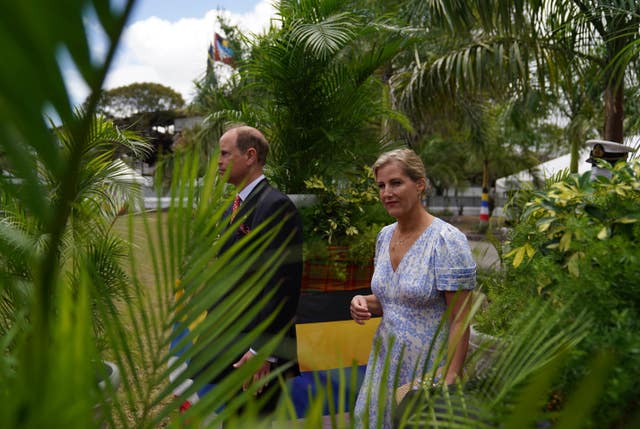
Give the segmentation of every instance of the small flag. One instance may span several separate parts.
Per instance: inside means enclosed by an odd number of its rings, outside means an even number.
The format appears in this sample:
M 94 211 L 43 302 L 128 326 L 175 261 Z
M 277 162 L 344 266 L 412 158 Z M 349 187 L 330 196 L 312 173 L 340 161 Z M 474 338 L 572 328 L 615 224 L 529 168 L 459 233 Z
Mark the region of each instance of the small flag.
M 230 47 L 228 40 L 222 37 L 218 34 L 214 33 L 214 61 L 220 61 L 226 64 L 233 66 L 233 51 Z

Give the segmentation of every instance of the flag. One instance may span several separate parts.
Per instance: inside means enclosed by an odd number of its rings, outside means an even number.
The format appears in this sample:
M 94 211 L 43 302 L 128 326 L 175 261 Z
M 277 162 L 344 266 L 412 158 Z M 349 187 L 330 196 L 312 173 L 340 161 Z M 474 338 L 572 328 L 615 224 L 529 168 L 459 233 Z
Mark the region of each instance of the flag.
M 230 48 L 229 41 L 218 34 L 214 32 L 214 60 L 219 61 L 232 66 L 234 65 L 233 56 L 233 50 Z

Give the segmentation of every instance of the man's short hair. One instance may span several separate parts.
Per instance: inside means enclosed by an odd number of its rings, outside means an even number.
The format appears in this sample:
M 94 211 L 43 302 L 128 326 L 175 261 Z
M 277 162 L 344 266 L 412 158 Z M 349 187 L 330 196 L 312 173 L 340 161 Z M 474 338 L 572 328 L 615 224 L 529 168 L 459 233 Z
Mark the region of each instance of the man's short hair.
M 228 131 L 235 130 L 236 138 L 236 145 L 241 152 L 244 153 L 250 148 L 254 148 L 256 150 L 257 160 L 260 165 L 265 165 L 269 150 L 269 143 L 261 132 L 253 127 L 243 125 L 233 127 Z

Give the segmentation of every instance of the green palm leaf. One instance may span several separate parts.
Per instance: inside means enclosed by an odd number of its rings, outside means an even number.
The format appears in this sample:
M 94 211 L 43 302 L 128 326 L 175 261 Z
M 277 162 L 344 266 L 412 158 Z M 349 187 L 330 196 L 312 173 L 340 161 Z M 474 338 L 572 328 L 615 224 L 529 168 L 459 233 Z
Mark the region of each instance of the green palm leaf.
M 236 284 L 277 231 L 253 231 L 262 238 L 244 249 L 245 243 L 240 243 L 218 257 L 220 245 L 232 231 L 225 228 L 222 218 L 224 209 L 230 202 L 223 198 L 223 183 L 217 179 L 215 169 L 211 167 L 200 188 L 196 184 L 198 159 L 190 155 L 175 165 L 173 180 L 174 199 L 165 217 L 160 214 L 156 229 L 146 225 L 149 249 L 154 258 L 155 286 L 141 283 L 134 271 L 136 299 L 128 302 L 125 312 L 134 331 L 126 335 L 126 324 L 118 319 L 112 320 L 114 335 L 110 336 L 116 361 L 123 370 L 123 376 L 127 382 L 121 407 L 131 409 L 135 414 L 137 427 L 155 427 L 163 418 L 174 417 L 180 402 L 202 387 L 203 383 L 216 375 L 243 353 L 264 329 L 268 321 L 263 322 L 248 334 L 242 333 L 260 310 L 260 304 L 248 308 L 258 295 L 266 277 L 272 272 L 280 255 L 279 251 L 240 285 Z M 219 418 L 228 418 L 231 412 L 245 403 L 251 395 L 233 398 L 237 388 L 261 363 L 256 359 L 219 384 L 184 416 L 191 421 L 203 419 L 225 403 L 227 408 Z M 169 366 L 169 345 L 181 331 L 172 329 L 174 325 L 188 326 L 198 320 L 203 312 L 216 308 L 174 347 L 178 349 L 191 345 L 181 357 Z M 202 371 L 202 376 L 176 400 L 167 402 L 171 392 L 187 378 Z M 185 361 L 189 361 L 189 369 L 171 383 L 167 382 L 170 373 Z M 270 340 L 261 352 L 270 355 L 279 340 L 279 336 Z M 176 278 L 184 294 L 176 302 L 173 298 Z M 128 425 L 121 415 L 119 424 Z M 142 352 L 141 356 L 134 356 L 134 351 Z M 213 360 L 217 361 L 215 365 L 207 366 Z
M 99 399 L 95 378 L 97 353 L 93 328 L 92 309 L 107 305 L 99 300 L 91 302 L 90 295 L 96 285 L 92 274 L 101 273 L 122 279 L 121 274 L 106 262 L 105 256 L 114 258 L 114 248 L 98 233 L 94 244 L 82 248 L 77 236 L 73 237 L 73 227 L 80 219 L 72 219 L 72 212 L 87 221 L 94 221 L 85 209 L 92 196 L 102 193 L 92 187 L 91 179 L 102 183 L 113 171 L 99 171 L 107 159 L 90 152 L 93 118 L 91 114 L 132 2 L 126 4 L 123 12 L 112 10 L 110 2 L 70 0 L 62 6 L 41 1 L 8 5 L 0 18 L 1 47 L 14 61 L 0 72 L 0 145 L 6 165 L 15 179 L 3 181 L 2 198 L 13 203 L 3 205 L 3 230 L 1 295 L 5 304 L 7 296 L 14 298 L 12 307 L 3 306 L 2 324 L 9 329 L 2 333 L 3 357 L 0 420 L 1 427 L 90 427 L 97 424 L 94 408 Z M 61 66 L 66 60 L 75 66 L 94 95 L 89 101 L 87 115 L 75 115 L 62 78 Z M 83 13 L 92 8 L 107 37 L 107 53 L 104 62 L 93 60 L 89 51 Z M 66 139 L 57 139 L 44 115 L 56 115 L 65 125 Z M 68 279 L 63 273 L 68 270 L 74 274 Z M 72 257 L 74 262 L 64 263 L 66 257 Z M 61 141 L 72 143 L 66 147 Z
M 384 130 L 387 122 L 395 121 L 402 127 L 408 127 L 408 121 L 399 113 L 392 110 L 386 92 L 386 83 L 379 76 L 381 70 L 410 41 L 402 31 L 390 24 L 388 17 L 373 20 L 366 11 L 353 8 L 342 2 L 323 0 L 324 1 L 280 2 L 278 10 L 280 27 L 273 26 L 268 33 L 257 38 L 253 44 L 251 56 L 240 69 L 240 86 L 236 89 L 253 101 L 224 111 L 210 112 L 210 127 L 218 127 L 222 119 L 241 121 L 256 126 L 264 131 L 271 144 L 268 176 L 283 190 L 290 193 L 305 192 L 304 180 L 314 175 L 338 180 L 353 170 L 353 166 L 373 162 L 373 157 L 389 140 L 389 133 Z
M 589 322 L 584 314 L 567 326 L 562 312 L 546 306 L 532 305 L 526 313 L 520 316 L 508 334 L 495 343 L 490 355 L 491 363 L 486 372 L 477 374 L 463 385 L 453 386 L 448 389 L 437 389 L 425 388 L 414 393 L 401 404 L 398 419 L 409 427 L 435 427 L 458 428 L 494 427 L 498 424 L 503 424 L 507 427 L 519 427 L 549 418 L 544 412 L 544 405 L 549 393 L 553 377 L 565 359 L 568 352 L 586 336 L 589 329 Z M 471 368 L 477 367 L 479 359 L 487 359 L 482 350 L 492 345 L 485 342 L 479 352 L 469 356 L 467 366 Z M 580 417 L 581 421 L 588 417 L 588 410 L 581 410 Z M 573 409 L 566 412 L 573 413 Z

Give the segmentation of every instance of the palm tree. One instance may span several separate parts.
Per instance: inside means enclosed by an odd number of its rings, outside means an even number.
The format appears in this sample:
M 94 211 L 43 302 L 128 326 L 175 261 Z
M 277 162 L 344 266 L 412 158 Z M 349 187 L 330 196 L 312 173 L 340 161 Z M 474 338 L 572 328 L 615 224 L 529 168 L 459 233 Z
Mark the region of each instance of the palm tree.
M 63 8 L 41 0 L 26 6 L 14 2 L 3 9 L 0 44 L 13 62 L 0 70 L 0 146 L 4 154 L 4 165 L 13 175 L 0 181 L 3 217 L 0 227 L 0 291 L 3 301 L 0 338 L 0 427 L 100 427 L 104 421 L 124 427 L 155 427 L 150 407 L 164 400 L 158 415 L 167 415 L 175 409 L 175 403 L 151 396 L 166 378 L 170 326 L 175 312 L 178 321 L 189 320 L 218 299 L 218 293 L 229 294 L 228 308 L 221 326 L 212 328 L 211 336 L 232 351 L 244 344 L 231 344 L 244 318 L 257 309 L 246 309 L 242 299 L 256 292 L 250 288 L 229 291 L 229 278 L 242 274 L 251 260 L 246 252 L 233 261 L 219 261 L 211 266 L 206 258 L 216 247 L 211 244 L 221 232 L 216 225 L 222 214 L 221 186 L 212 187 L 212 168 L 194 205 L 195 171 L 193 161 L 176 173 L 176 181 L 190 184 L 174 188 L 174 201 L 185 201 L 181 209 L 175 204 L 169 212 L 169 232 L 153 235 L 158 241 L 146 240 L 153 245 L 156 266 L 155 293 L 150 294 L 138 275 L 134 247 L 128 253 L 133 265 L 127 274 L 114 262 L 120 259 L 121 244 L 109 228 L 129 189 L 120 179 L 123 166 L 111 158 L 114 144 L 124 143 L 132 149 L 143 149 L 141 143 L 94 116 L 99 96 L 121 34 L 134 3 L 128 0 L 121 10 L 112 9 L 111 1 L 72 1 Z M 71 105 L 56 53 L 66 51 L 91 91 L 83 114 L 78 114 Z M 96 361 L 108 357 L 118 363 L 124 379 L 122 396 L 116 396 L 109 382 L 101 392 L 96 382 Z M 99 61 L 90 54 L 83 13 L 89 9 L 105 33 L 107 52 Z M 207 294 L 177 310 L 172 298 L 174 280 L 180 278 L 184 288 L 195 288 Z M 128 298 L 119 304 L 108 297 L 107 289 L 127 286 Z M 96 338 L 93 326 L 94 314 L 98 314 L 103 323 L 102 345 Z M 54 130 L 43 113 L 58 116 L 64 127 Z M 205 406 L 191 413 L 190 418 L 208 414 Z M 209 280 L 216 283 L 216 289 L 195 287 Z M 136 421 L 127 420 L 127 409 L 134 410 Z M 238 372 L 236 382 L 255 367 Z M 97 417 L 95 406 L 101 402 L 104 411 Z M 241 397 L 234 403 L 240 405 L 247 398 Z M 158 365 L 143 366 L 151 360 Z M 219 393 L 213 400 L 222 401 Z
M 150 147 L 133 133 L 119 131 L 112 122 L 99 117 L 93 117 L 84 152 L 78 161 L 82 163 L 65 232 L 61 238 L 59 263 L 71 280 L 72 287 L 75 291 L 79 282 L 78 257 L 88 258 L 94 269 L 92 278 L 95 289 L 92 294 L 93 299 L 107 302 L 128 297 L 127 280 L 122 268 L 126 249 L 123 242 L 110 234 L 110 227 L 124 206 L 131 204 L 140 205 L 141 190 L 139 184 L 131 182 L 127 175 L 130 170 L 115 154 L 122 149 L 142 157 Z M 19 309 L 28 298 L 28 283 L 33 281 L 36 275 L 30 262 L 31 258 L 38 257 L 49 249 L 48 234 L 41 222 L 31 214 L 15 195 L 24 192 L 22 179 L 11 170 L 5 171 L 13 178 L 2 186 L 4 209 L 0 218 L 4 238 L 3 243 L 5 252 L 0 259 L 4 275 L 21 283 L 16 289 L 3 289 L 2 333 L 6 333 Z M 60 185 L 54 173 L 41 162 L 34 166 L 38 173 L 43 191 L 54 204 L 60 199 Z M 67 157 L 76 144 L 64 123 L 61 127 L 51 126 L 63 157 Z M 97 333 L 101 330 L 102 321 L 97 316 L 93 321 Z M 19 235 L 23 241 L 9 240 L 13 235 Z M 83 116 L 83 112 L 77 112 L 75 117 Z
M 403 122 L 401 115 L 394 113 L 384 95 L 384 85 L 377 73 L 407 42 L 400 32 L 384 27 L 382 23 L 360 10 L 348 9 L 348 5 L 333 1 L 280 1 L 277 6 L 278 23 L 253 43 L 250 58 L 239 67 L 244 94 L 252 100 L 235 109 L 214 113 L 210 119 L 221 118 L 250 123 L 264 131 L 272 146 L 270 177 L 284 190 L 290 193 L 305 192 L 304 180 L 315 175 L 327 179 L 341 178 L 347 172 L 371 162 L 389 138 L 380 130 L 384 117 Z
M 105 152 L 104 139 L 92 139 L 105 131 L 93 115 L 104 79 L 134 1 L 127 1 L 122 10 L 112 9 L 112 2 L 99 0 L 69 2 L 64 8 L 47 1 L 37 0 L 26 6 L 20 2 L 7 3 L 3 9 L 0 46 L 13 63 L 0 69 L 0 145 L 12 174 L 21 181 L 2 180 L 3 203 L 11 203 L 25 228 L 20 229 L 7 222 L 0 224 L 0 255 L 4 261 L 18 260 L 29 274 L 17 279 L 6 265 L 0 266 L 0 288 L 4 291 L 26 291 L 6 332 L 0 334 L 0 427 L 39 428 L 43 427 L 88 428 L 102 426 L 103 421 L 113 427 L 156 427 L 167 418 L 176 425 L 199 425 L 220 403 L 228 403 L 228 412 L 217 419 L 229 421 L 234 408 L 243 405 L 251 394 L 231 400 L 230 389 L 256 369 L 248 364 L 184 416 L 175 414 L 176 405 L 169 394 L 184 378 L 166 384 L 169 373 L 179 364 L 202 351 L 206 362 L 218 354 L 219 362 L 211 371 L 219 371 L 227 358 L 248 344 L 235 342 L 236 334 L 259 308 L 246 308 L 271 264 L 243 286 L 230 291 L 234 278 L 241 276 L 252 262 L 252 249 L 216 259 L 220 236 L 225 237 L 220 220 L 227 202 L 222 196 L 225 191 L 215 172 L 215 162 L 208 163 L 203 181 L 196 175 L 200 161 L 195 154 L 177 160 L 172 179 L 172 206 L 155 222 L 142 223 L 154 270 L 152 281 L 142 278 L 133 236 L 141 231 L 130 228 L 130 298 L 120 305 L 119 317 L 113 317 L 111 302 L 91 299 L 103 272 L 93 256 L 111 251 L 76 245 L 94 238 L 109 247 L 99 230 L 89 228 L 105 215 L 111 216 L 119 204 L 103 206 L 95 198 L 113 197 L 107 189 L 118 185 L 110 180 L 119 172 Z M 76 116 L 63 81 L 56 53 L 68 52 L 91 91 L 85 114 Z M 200 340 L 175 365 L 168 367 L 168 344 L 176 338 L 171 328 L 174 323 L 188 324 L 213 305 L 225 310 L 199 324 L 181 344 L 193 343 L 196 337 L 213 341 Z M 90 56 L 82 13 L 91 8 L 107 39 L 107 53 L 101 62 Z M 102 392 L 96 385 L 96 360 L 107 357 L 119 363 L 124 382 L 119 396 L 108 382 Z M 94 310 L 103 316 L 105 349 L 99 353 L 92 324 Z M 59 138 L 52 132 L 42 110 L 56 113 L 64 125 Z M 198 359 L 192 359 L 185 377 L 199 369 Z M 241 421 L 237 427 L 259 427 L 261 422 Z M 40 241 L 34 243 L 25 231 L 37 231 Z M 69 248 L 73 257 L 73 267 L 64 266 Z M 174 291 L 184 290 L 183 298 L 174 302 Z M 97 417 L 95 404 L 103 405 L 103 412 Z M 260 334 L 260 326 L 246 340 Z M 272 343 L 263 350 L 269 354 Z M 135 218 L 127 218 L 133 227 Z
M 559 310 L 532 300 L 525 312 L 516 317 L 512 326 L 502 338 L 490 337 L 480 342 L 480 347 L 468 360 L 468 368 L 484 368 L 465 383 L 445 388 L 440 386 L 432 388 L 429 382 L 422 384 L 404 396 L 396 414 L 397 428 L 437 428 L 441 427 L 472 428 L 493 428 L 498 427 L 513 428 L 545 426 L 554 421 L 554 427 L 583 427 L 588 424 L 593 405 L 602 393 L 602 388 L 607 376 L 607 367 L 613 360 L 604 353 L 595 357 L 591 363 L 591 377 L 585 380 L 567 401 L 568 405 L 563 411 L 551 413 L 546 407 L 550 401 L 548 392 L 554 383 L 554 377 L 566 362 L 571 349 L 577 345 L 587 334 L 591 323 L 584 312 L 567 324 L 565 319 L 569 306 Z
M 579 82 L 589 82 L 599 89 L 603 102 L 603 125 L 600 131 L 604 139 L 621 142 L 624 134 L 624 89 L 626 83 L 637 81 L 636 68 L 631 66 L 637 61 L 638 33 L 640 26 L 640 6 L 635 2 L 613 0 L 563 1 L 550 0 L 531 2 L 526 1 L 486 3 L 464 2 L 422 2 L 409 0 L 406 7 L 407 13 L 418 18 L 429 38 L 435 31 L 444 31 L 457 41 L 448 52 L 414 65 L 411 82 L 405 90 L 406 99 L 413 103 L 429 102 L 428 93 L 448 89 L 452 95 L 461 89 L 494 87 L 498 84 L 506 94 L 528 87 L 556 88 L 564 76 L 580 76 Z

